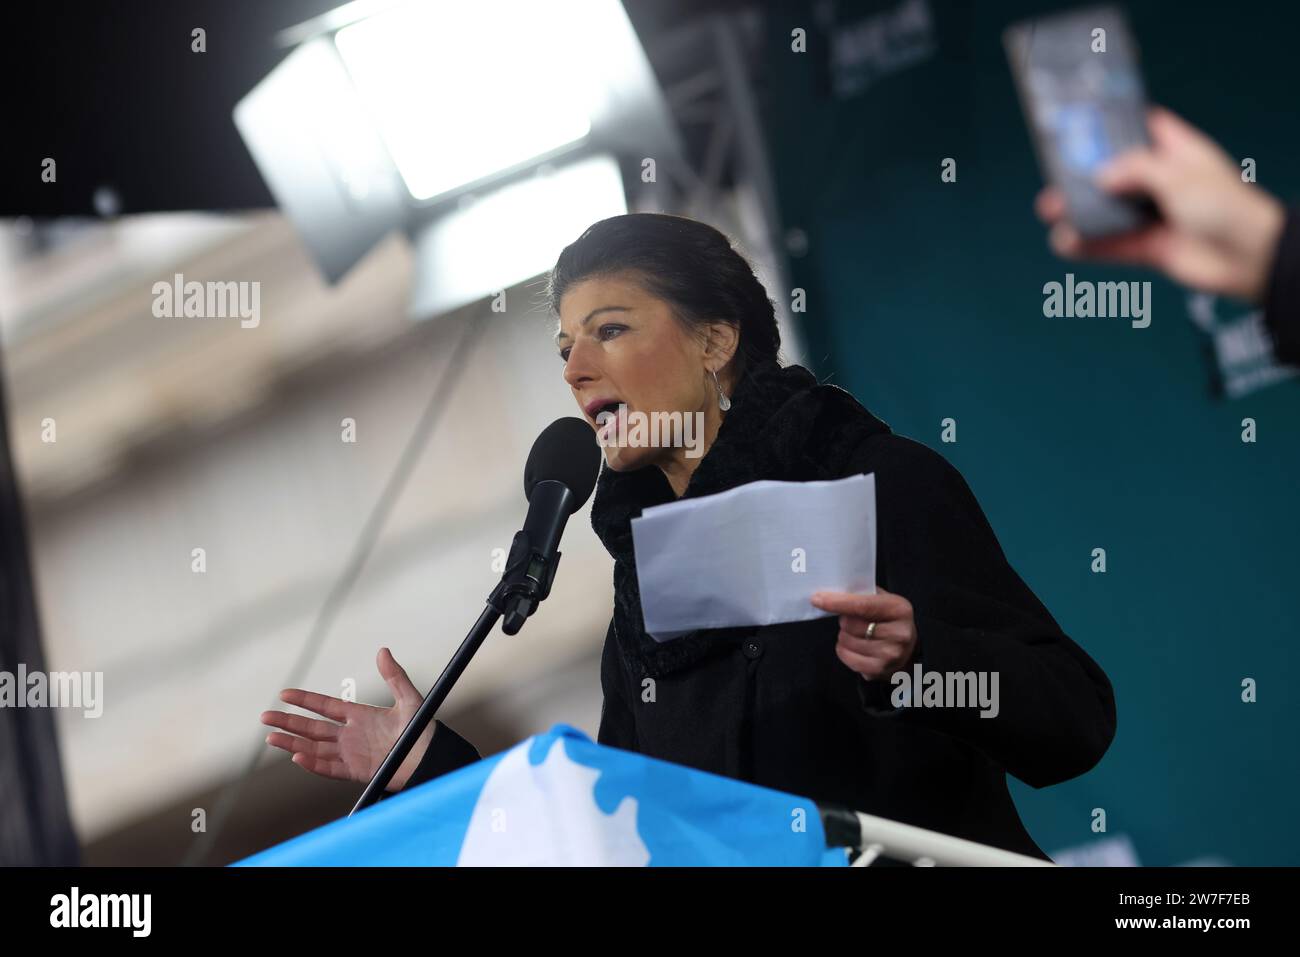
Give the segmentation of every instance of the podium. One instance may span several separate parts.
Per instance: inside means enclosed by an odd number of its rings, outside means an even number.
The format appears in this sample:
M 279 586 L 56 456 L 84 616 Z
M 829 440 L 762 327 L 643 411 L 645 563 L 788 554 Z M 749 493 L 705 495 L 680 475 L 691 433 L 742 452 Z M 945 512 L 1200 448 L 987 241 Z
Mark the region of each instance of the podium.
M 236 866 L 847 866 L 846 848 L 829 848 L 816 801 L 597 744 L 575 727 L 558 724 L 508 750 L 389 797 L 349 818 L 338 820 L 237 862 Z

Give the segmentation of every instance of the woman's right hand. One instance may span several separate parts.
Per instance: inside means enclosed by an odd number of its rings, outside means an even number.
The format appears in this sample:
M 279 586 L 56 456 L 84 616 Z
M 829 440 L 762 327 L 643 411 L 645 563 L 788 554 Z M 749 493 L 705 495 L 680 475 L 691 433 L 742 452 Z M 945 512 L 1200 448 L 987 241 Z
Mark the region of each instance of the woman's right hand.
M 293 762 L 309 771 L 327 777 L 363 783 L 370 780 L 423 700 L 422 696 L 387 648 L 380 648 L 376 661 L 379 672 L 392 691 L 396 703 L 385 709 L 299 689 L 284 689 L 279 696 L 285 703 L 316 713 L 329 721 L 279 711 L 264 711 L 261 716 L 261 723 L 283 730 L 267 735 L 266 744 L 291 752 Z M 428 748 L 435 726 L 431 721 L 388 785 L 387 790 L 398 791 L 406 784 Z

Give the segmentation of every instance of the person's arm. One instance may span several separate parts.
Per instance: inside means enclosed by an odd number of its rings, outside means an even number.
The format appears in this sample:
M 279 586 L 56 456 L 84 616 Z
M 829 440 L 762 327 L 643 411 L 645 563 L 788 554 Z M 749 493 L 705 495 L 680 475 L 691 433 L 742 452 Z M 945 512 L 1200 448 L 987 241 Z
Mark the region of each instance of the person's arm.
M 434 732 L 427 749 L 402 790 L 408 790 L 427 781 L 480 760 L 481 756 L 473 746 L 448 726 L 434 718 Z M 399 792 L 384 791 L 381 800 Z
M 878 679 L 862 692 L 864 709 L 893 721 L 912 722 L 962 739 L 975 746 L 1017 778 L 1037 788 L 1070 779 L 1092 768 L 1107 750 L 1116 730 L 1113 688 L 1101 668 L 1059 628 L 1055 620 L 1008 563 L 985 516 L 962 476 L 941 455 L 920 444 L 894 436 L 889 466 L 877 469 L 880 586 L 911 601 L 918 640 L 907 673 L 918 660 L 923 671 L 997 673 L 997 717 L 980 717 L 981 708 L 894 708 L 889 700 L 894 685 Z
M 1300 366 L 1300 206 L 1287 209 L 1285 223 L 1274 254 L 1264 299 L 1264 323 L 1273 341 L 1276 359 L 1281 362 Z
M 601 715 L 597 738 L 599 744 L 631 751 L 638 751 L 630 682 L 619 656 L 613 622 L 611 621 L 603 647 L 601 663 L 601 682 L 603 698 Z

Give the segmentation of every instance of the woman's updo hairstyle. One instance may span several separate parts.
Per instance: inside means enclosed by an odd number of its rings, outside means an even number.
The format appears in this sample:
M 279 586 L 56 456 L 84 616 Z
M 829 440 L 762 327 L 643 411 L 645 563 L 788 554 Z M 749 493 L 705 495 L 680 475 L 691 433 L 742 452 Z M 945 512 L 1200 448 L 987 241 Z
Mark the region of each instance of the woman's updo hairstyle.
M 733 248 L 727 236 L 713 227 L 690 218 L 658 213 L 633 213 L 608 218 L 595 223 L 562 251 L 548 281 L 547 296 L 551 310 L 557 317 L 563 295 L 579 281 L 627 272 L 650 294 L 669 303 L 675 318 L 689 331 L 700 333 L 708 323 L 721 321 L 739 327 L 739 343 L 731 363 L 737 384 L 751 367 L 777 361 L 780 341 L 774 306 L 748 261 Z

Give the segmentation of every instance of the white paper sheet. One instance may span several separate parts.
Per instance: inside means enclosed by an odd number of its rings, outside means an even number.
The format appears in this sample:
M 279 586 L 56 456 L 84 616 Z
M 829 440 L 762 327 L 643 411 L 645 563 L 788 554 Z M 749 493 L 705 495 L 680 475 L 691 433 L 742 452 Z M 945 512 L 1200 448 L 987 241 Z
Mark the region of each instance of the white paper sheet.
M 876 520 L 874 473 L 832 481 L 802 482 L 757 481 L 717 494 L 647 508 L 631 524 L 646 632 L 660 642 L 700 629 L 810 620 L 828 614 L 809 603 L 813 593 L 820 590 L 875 594 Z

